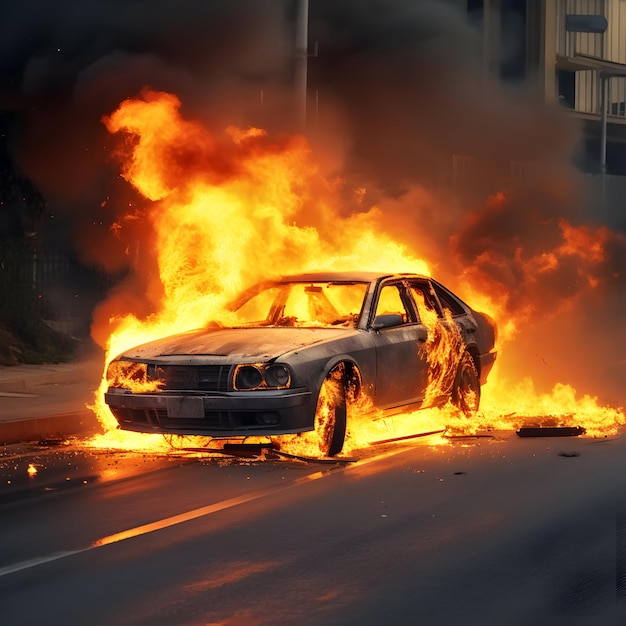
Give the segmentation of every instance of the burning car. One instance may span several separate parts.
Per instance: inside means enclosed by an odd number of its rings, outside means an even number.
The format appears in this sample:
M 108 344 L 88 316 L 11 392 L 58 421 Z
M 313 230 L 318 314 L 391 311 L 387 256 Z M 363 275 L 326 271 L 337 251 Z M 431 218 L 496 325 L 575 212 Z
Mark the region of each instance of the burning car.
M 114 359 L 108 367 L 105 400 L 122 429 L 151 433 L 205 435 L 214 438 L 268 437 L 313 432 L 321 456 L 334 456 L 343 449 L 350 403 L 365 394 L 376 409 L 388 412 L 442 405 L 450 401 L 469 417 L 479 409 L 481 387 L 495 362 L 495 325 L 487 316 L 474 310 L 433 278 L 414 274 L 352 272 L 303 274 L 257 284 L 246 291 L 230 305 L 220 320 L 200 329 L 173 335 L 132 348 Z

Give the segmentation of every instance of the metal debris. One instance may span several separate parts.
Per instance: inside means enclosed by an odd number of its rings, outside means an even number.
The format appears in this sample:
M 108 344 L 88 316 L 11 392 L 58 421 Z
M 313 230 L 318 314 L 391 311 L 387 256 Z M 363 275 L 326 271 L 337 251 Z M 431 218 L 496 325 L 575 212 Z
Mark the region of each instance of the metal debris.
M 515 433 L 521 437 L 566 437 L 579 436 L 585 434 L 586 431 L 584 427 L 577 426 L 573 427 L 563 426 L 561 427 L 522 427 Z

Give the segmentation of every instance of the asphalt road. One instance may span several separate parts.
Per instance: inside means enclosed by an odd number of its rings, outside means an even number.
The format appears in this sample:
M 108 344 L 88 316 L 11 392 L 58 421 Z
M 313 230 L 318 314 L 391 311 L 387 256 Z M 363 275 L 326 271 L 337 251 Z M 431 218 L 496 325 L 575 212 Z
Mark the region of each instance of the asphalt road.
M 565 624 L 626 625 L 626 446 L 623 438 L 597 440 L 580 438 L 522 439 L 510 432 L 486 438 L 446 440 L 436 437 L 360 451 L 356 462 L 324 465 L 277 459 L 190 458 L 183 454 L 161 457 L 84 450 L 78 445 L 46 448 L 9 446 L 1 450 L 0 465 L 0 621 L 3 625 L 196 624 L 250 625 L 281 624 L 471 624 L 490 625 Z

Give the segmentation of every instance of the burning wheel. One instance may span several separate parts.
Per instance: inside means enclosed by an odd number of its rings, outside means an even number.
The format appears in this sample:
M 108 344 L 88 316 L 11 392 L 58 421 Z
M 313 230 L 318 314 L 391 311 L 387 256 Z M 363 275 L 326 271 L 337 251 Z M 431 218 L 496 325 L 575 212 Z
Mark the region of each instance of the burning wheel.
M 456 375 L 452 395 L 452 401 L 466 416 L 471 417 L 478 411 L 480 400 L 480 382 L 478 374 L 473 358 L 468 352 L 464 352 L 459 364 Z
M 345 437 L 347 416 L 345 386 L 343 380 L 343 368 L 338 368 L 329 374 L 321 386 L 316 409 L 314 430 L 320 453 L 324 456 L 334 456 L 342 450 Z

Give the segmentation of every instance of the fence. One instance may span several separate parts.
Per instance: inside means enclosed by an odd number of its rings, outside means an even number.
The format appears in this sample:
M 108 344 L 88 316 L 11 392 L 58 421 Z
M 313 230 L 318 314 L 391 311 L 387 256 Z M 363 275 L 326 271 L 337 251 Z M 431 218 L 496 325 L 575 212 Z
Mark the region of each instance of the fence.
M 25 243 L 7 248 L 0 248 L 0 319 L 13 319 L 16 315 L 31 314 L 48 321 L 51 326 L 62 332 L 70 334 L 82 334 L 88 331 L 92 309 L 96 302 L 104 297 L 105 289 L 102 281 L 97 273 L 84 267 L 68 256 L 60 253 L 43 253 Z

